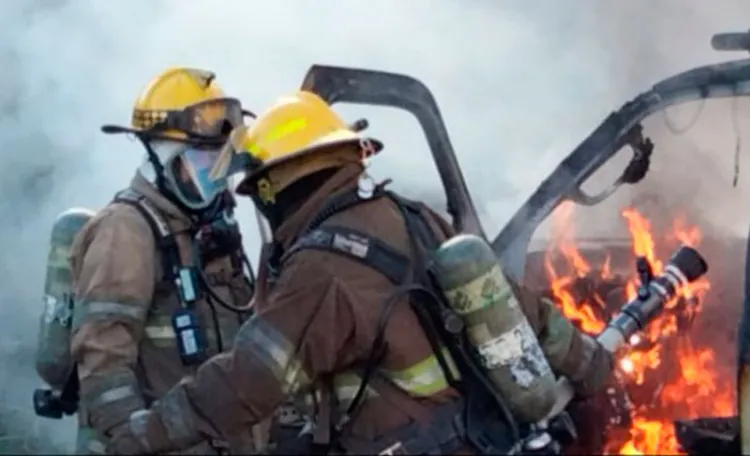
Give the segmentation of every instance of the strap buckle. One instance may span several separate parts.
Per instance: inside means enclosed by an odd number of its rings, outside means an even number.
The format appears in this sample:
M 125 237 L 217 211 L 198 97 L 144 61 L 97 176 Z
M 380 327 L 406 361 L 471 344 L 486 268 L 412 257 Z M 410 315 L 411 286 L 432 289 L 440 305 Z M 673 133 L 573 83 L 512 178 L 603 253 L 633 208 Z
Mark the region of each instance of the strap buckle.
M 401 441 L 397 441 L 397 442 L 391 445 L 377 454 L 383 456 L 403 455 L 407 454 L 403 445 Z

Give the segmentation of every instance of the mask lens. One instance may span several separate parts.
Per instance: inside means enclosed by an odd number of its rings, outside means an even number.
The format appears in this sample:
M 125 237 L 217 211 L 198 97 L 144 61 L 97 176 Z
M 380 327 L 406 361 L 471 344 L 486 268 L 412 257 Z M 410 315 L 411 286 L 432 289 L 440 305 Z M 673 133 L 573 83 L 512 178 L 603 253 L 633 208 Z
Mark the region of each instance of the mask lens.
M 184 151 L 172 161 L 172 170 L 176 183 L 188 204 L 200 204 L 210 202 L 226 188 L 226 179 L 211 180 L 209 174 L 218 157 L 218 150 L 207 150 L 190 148 Z

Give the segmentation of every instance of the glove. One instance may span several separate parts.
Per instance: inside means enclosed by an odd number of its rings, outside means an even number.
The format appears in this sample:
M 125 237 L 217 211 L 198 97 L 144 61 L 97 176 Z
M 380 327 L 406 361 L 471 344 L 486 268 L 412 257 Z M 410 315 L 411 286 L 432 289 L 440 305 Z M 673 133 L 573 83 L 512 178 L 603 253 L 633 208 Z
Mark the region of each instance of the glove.
M 204 264 L 237 251 L 242 247 L 242 237 L 237 223 L 231 223 L 225 219 L 221 218 L 208 225 L 201 228 L 200 244 L 201 260 Z
M 107 449 L 108 454 L 121 454 L 130 455 L 153 454 L 178 448 L 169 440 L 167 430 L 150 410 L 141 409 L 134 412 L 130 415 L 128 422 L 115 428 L 111 433 L 112 437 L 108 442 Z
M 592 342 L 596 344 L 592 355 L 582 376 L 572 381 L 573 387 L 579 397 L 586 398 L 592 396 L 605 387 L 613 372 L 613 367 L 614 363 L 612 354 L 608 351 L 592 338 L 585 336 Z
M 108 440 L 106 450 L 107 454 L 128 455 L 135 455 L 148 454 L 147 450 L 135 436 L 130 428 L 129 422 L 119 426 L 112 431 L 111 436 Z

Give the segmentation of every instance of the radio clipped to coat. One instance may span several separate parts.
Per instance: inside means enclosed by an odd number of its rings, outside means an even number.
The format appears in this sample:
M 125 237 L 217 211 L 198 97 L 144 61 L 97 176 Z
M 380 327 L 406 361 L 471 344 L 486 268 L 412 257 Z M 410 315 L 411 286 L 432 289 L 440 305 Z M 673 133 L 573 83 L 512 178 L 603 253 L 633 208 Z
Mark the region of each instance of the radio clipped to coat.
M 504 399 L 515 418 L 522 422 L 533 423 L 545 417 L 555 403 L 555 377 L 531 326 L 519 305 L 518 300 L 503 273 L 496 256 L 487 243 L 479 236 L 462 234 L 447 240 L 434 253 L 431 271 L 450 308 L 462 321 L 468 339 L 486 376 Z
M 180 267 L 177 271 L 175 282 L 180 295 L 181 308 L 172 315 L 172 326 L 176 336 L 181 362 L 186 366 L 198 365 L 207 359 L 208 348 L 204 332 L 195 309 L 195 302 L 197 298 L 196 275 L 194 269 L 190 267 Z

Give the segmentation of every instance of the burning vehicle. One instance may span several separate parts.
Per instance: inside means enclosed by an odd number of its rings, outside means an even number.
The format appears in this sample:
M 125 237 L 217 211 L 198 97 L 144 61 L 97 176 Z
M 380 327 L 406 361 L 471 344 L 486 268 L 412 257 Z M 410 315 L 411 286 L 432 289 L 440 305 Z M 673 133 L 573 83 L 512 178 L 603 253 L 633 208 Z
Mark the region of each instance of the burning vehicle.
M 697 68 L 661 81 L 614 113 L 559 166 L 497 238 L 494 246 L 503 251 L 507 264 L 518 264 L 521 236 L 530 239 L 523 269 L 516 270 L 527 286 L 550 290 L 561 310 L 579 329 L 596 336 L 619 310 L 621 303 L 635 296 L 643 274 L 659 273 L 665 267 L 660 260 L 679 243 L 699 247 L 713 269 L 704 277 L 690 285 L 679 298 L 668 303 L 663 314 L 642 331 L 631 337 L 628 348 L 618 352 L 615 380 L 605 396 L 596 399 L 585 409 L 591 419 L 590 426 L 604 427 L 600 436 L 590 440 L 577 451 L 613 454 L 744 453 L 749 452 L 746 371 L 748 334 L 746 317 L 748 276 L 746 261 L 748 212 L 747 197 L 740 188 L 742 135 L 750 131 L 750 103 L 743 99 L 750 89 L 750 59 Z M 750 33 L 730 33 L 715 35 L 712 44 L 716 50 L 750 50 Z M 594 184 L 604 188 L 592 196 L 584 187 Z M 623 156 L 625 149 L 633 152 L 629 160 Z M 529 229 L 529 218 L 539 221 Z
M 578 426 L 578 441 L 567 447 L 567 453 L 664 454 L 718 452 L 739 454 L 750 442 L 750 431 L 740 433 L 739 415 L 750 413 L 750 400 L 743 385 L 750 329 L 738 328 L 746 302 L 744 283 L 750 276 L 745 267 L 750 192 L 737 185 L 742 175 L 742 135 L 750 131 L 750 82 L 750 58 L 695 68 L 662 80 L 612 113 L 552 172 L 496 236 L 484 232 L 435 100 L 429 90 L 417 79 L 391 73 L 314 65 L 302 86 L 318 93 L 328 101 L 386 106 L 404 109 L 416 116 L 426 136 L 445 191 L 447 210 L 458 230 L 487 237 L 510 279 L 529 288 L 541 290 L 553 296 L 561 312 L 588 334 L 598 335 L 621 310 L 624 303 L 637 297 L 642 284 L 663 273 L 666 255 L 679 245 L 695 246 L 705 254 L 712 270 L 682 290 L 651 323 L 629 337 L 626 346 L 616 352 L 616 371 L 611 386 L 599 397 L 569 406 Z M 716 50 L 750 50 L 750 33 L 715 35 L 713 45 Z
M 742 104 L 750 92 L 750 58 L 695 68 L 662 80 L 609 115 L 542 183 L 496 236 L 485 232 L 463 176 L 437 104 L 428 87 L 412 77 L 385 72 L 316 65 L 309 70 L 301 88 L 315 92 L 330 103 L 355 103 L 401 108 L 415 115 L 424 132 L 444 189 L 447 211 L 456 230 L 490 239 L 490 257 L 497 257 L 508 280 L 551 296 L 561 312 L 581 330 L 596 337 L 615 357 L 615 375 L 604 393 L 588 400 L 570 402 L 572 390 L 564 378 L 557 381 L 557 401 L 551 414 L 527 427 L 511 453 L 534 449 L 542 455 L 561 451 L 572 454 L 686 454 L 750 452 L 750 368 L 750 304 L 744 289 L 750 277 L 750 267 L 746 267 L 750 196 L 736 186 L 742 174 L 742 135 L 750 132 L 750 103 Z M 750 34 L 723 34 L 714 39 L 714 47 L 750 51 Z M 65 391 L 40 390 L 40 399 L 65 403 Z M 366 129 L 366 121 L 357 121 L 351 128 Z M 669 261 L 662 260 L 677 248 Z M 706 254 L 706 262 L 694 248 Z

